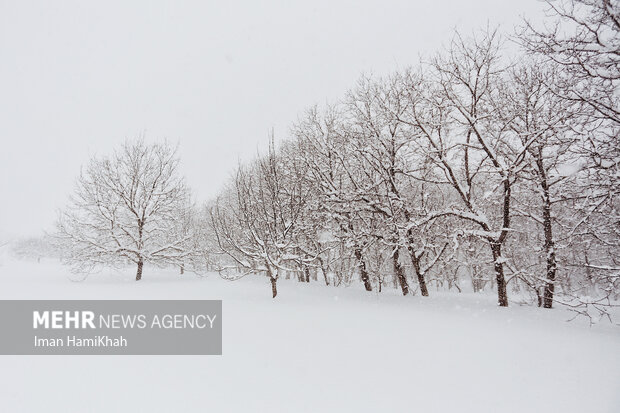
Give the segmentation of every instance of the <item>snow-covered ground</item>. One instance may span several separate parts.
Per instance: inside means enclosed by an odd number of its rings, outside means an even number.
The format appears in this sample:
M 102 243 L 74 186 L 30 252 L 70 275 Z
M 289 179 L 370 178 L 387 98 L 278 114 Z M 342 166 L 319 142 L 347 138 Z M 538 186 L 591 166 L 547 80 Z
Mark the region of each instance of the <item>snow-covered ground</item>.
M 220 280 L 216 274 L 201 278 L 146 267 L 143 282 L 132 281 L 133 272 L 107 271 L 93 275 L 83 282 L 72 282 L 68 270 L 54 262 L 32 263 L 14 261 L 5 257 L 0 264 L 0 299 L 223 299 L 223 356 L 0 356 L 0 411 L 7 412 L 351 412 L 620 412 L 620 327 L 607 323 L 565 322 L 571 315 L 562 309 L 547 311 L 514 305 L 508 309 L 495 307 L 493 295 L 435 293 L 428 300 L 417 296 L 404 298 L 396 293 L 369 294 L 356 288 L 327 288 L 316 283 L 307 285 L 281 280 L 278 299 L 272 300 L 267 279 L 254 276 L 235 282 Z

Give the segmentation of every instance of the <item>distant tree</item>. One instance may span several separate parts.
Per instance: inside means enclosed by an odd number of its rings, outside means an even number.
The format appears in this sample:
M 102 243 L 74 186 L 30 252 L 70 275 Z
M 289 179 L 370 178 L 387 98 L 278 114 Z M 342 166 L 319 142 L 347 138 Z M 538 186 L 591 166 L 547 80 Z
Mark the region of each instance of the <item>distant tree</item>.
M 168 256 L 168 263 L 178 265 L 181 276 L 187 270 L 197 273 L 204 271 L 208 263 L 207 257 L 204 252 L 212 246 L 209 242 L 208 229 L 206 225 L 206 216 L 203 210 L 200 209 L 191 201 L 188 190 L 187 200 L 181 201 L 173 222 L 173 228 L 166 234 L 169 238 L 169 243 L 176 245 L 178 254 Z
M 31 237 L 19 239 L 14 242 L 11 247 L 11 251 L 16 258 L 26 260 L 35 260 L 39 263 L 43 257 L 44 258 L 58 257 L 58 251 L 50 237 L 44 236 L 42 237 Z
M 161 265 L 172 264 L 180 265 L 192 251 L 186 247 L 191 234 L 180 230 L 186 217 L 189 190 L 178 171 L 179 160 L 176 155 L 176 149 L 166 144 L 146 144 L 143 140 L 127 141 L 112 156 L 92 159 L 78 178 L 75 192 L 67 208 L 60 213 L 57 223 L 57 236 L 63 247 L 63 260 L 79 272 L 99 266 L 115 266 L 133 263 L 137 265 L 136 280 L 141 280 L 144 262 Z

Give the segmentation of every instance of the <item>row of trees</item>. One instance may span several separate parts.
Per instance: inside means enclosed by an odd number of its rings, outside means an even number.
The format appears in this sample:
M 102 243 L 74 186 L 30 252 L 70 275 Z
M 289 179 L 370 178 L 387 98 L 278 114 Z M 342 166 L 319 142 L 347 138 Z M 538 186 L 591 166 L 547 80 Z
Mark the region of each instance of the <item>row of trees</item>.
M 429 283 L 459 288 L 459 283 L 469 278 L 475 290 L 494 285 L 500 306 L 508 306 L 508 289 L 528 291 L 540 307 L 551 308 L 559 288 L 562 303 L 577 307 L 608 304 L 616 297 L 620 285 L 618 191 L 619 128 L 617 83 L 620 78 L 618 7 L 607 1 L 562 3 L 550 3 L 560 19 L 551 31 L 539 32 L 529 25 L 513 40 L 519 42 L 524 52 L 513 63 L 502 55 L 499 35 L 491 30 L 466 39 L 456 34 L 448 48 L 417 66 L 382 78 L 363 78 L 340 102 L 321 108 L 313 107 L 293 126 L 292 137 L 276 150 L 272 144 L 268 154 L 238 168 L 233 182 L 210 207 L 211 223 L 220 250 L 229 260 L 218 260 L 221 270 L 232 268 L 245 272 L 264 272 L 270 278 L 274 297 L 280 275 L 295 273 L 306 281 L 314 271 L 326 284 L 348 282 L 358 276 L 367 291 L 392 282 L 407 296 L 413 281 L 423 297 L 429 295 Z
M 513 39 L 523 50 L 515 62 L 503 57 L 501 37 L 493 30 L 467 38 L 456 34 L 447 49 L 415 67 L 381 78 L 363 78 L 338 103 L 311 108 L 293 125 L 290 138 L 276 145 L 272 136 L 267 154 L 239 166 L 223 192 L 204 209 L 193 206 L 187 187 L 177 173 L 178 160 L 171 146 L 129 142 L 110 158 L 94 159 L 79 178 L 75 197 L 58 222 L 58 236 L 65 247 L 65 259 L 79 268 L 135 263 L 139 281 L 144 262 L 198 269 L 213 268 L 229 279 L 252 273 L 266 274 L 275 298 L 278 278 L 294 276 L 301 281 L 319 280 L 329 286 L 360 281 L 368 292 L 392 285 L 406 295 L 416 291 L 427 297 L 431 286 L 460 289 L 469 281 L 474 291 L 495 288 L 499 306 L 507 306 L 509 290 L 529 294 L 538 305 L 549 308 L 558 300 L 579 310 L 594 306 L 603 312 L 620 291 L 619 139 L 620 19 L 618 6 L 606 0 L 550 3 L 559 18 L 554 28 L 541 33 L 529 24 Z

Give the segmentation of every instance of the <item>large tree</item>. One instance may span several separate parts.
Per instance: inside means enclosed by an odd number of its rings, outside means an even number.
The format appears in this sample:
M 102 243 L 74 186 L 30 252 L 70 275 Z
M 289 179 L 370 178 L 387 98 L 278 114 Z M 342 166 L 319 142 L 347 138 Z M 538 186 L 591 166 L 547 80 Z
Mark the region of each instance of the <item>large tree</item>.
M 609 0 L 548 0 L 550 15 L 544 27 L 538 27 L 528 22 L 519 37 L 520 42 L 529 53 L 557 68 L 557 75 L 553 82 L 546 82 L 545 86 L 559 98 L 578 108 L 574 113 L 579 117 L 582 126 L 577 129 L 582 139 L 571 150 L 580 161 L 572 185 L 564 190 L 560 200 L 567 208 L 567 212 L 575 215 L 570 223 L 565 224 L 565 242 L 572 245 L 571 254 L 567 254 L 566 264 L 570 267 L 571 278 L 584 278 L 589 281 L 579 288 L 573 285 L 568 289 L 579 290 L 571 305 L 576 301 L 587 306 L 590 299 L 584 301 L 582 297 L 599 296 L 591 302 L 597 305 L 602 301 L 609 302 L 620 281 L 617 273 L 619 260 L 617 242 L 620 232 L 618 209 L 620 202 L 620 94 L 617 90 L 620 86 L 620 2 Z M 590 280 L 592 284 L 605 286 L 594 294 Z
M 178 230 L 186 216 L 189 204 L 189 191 L 178 171 L 179 162 L 175 149 L 167 144 L 147 144 L 142 140 L 124 142 L 121 148 L 108 157 L 93 157 L 77 179 L 75 192 L 65 210 L 61 211 L 57 224 L 59 238 L 63 246 L 63 260 L 74 266 L 75 271 L 83 271 L 102 266 L 118 266 L 133 262 L 137 267 L 136 280 L 141 280 L 144 262 L 161 265 L 174 264 L 180 265 L 193 252 L 187 248 L 189 233 Z

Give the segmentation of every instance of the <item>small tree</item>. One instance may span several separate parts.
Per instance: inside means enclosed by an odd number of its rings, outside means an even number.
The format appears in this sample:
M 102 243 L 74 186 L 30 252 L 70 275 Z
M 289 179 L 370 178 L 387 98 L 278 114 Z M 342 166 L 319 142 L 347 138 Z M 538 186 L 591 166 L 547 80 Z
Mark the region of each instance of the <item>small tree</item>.
M 57 224 L 58 236 L 63 247 L 63 260 L 79 272 L 101 266 L 118 266 L 131 262 L 137 265 L 136 280 L 141 280 L 144 262 L 159 264 L 178 264 L 186 254 L 187 234 L 178 231 L 183 214 L 187 209 L 188 191 L 183 178 L 178 175 L 179 160 L 176 156 L 176 149 L 165 143 L 148 145 L 141 140 L 127 142 L 110 157 L 93 158 L 78 178 L 75 193 L 66 209 L 60 213 Z

